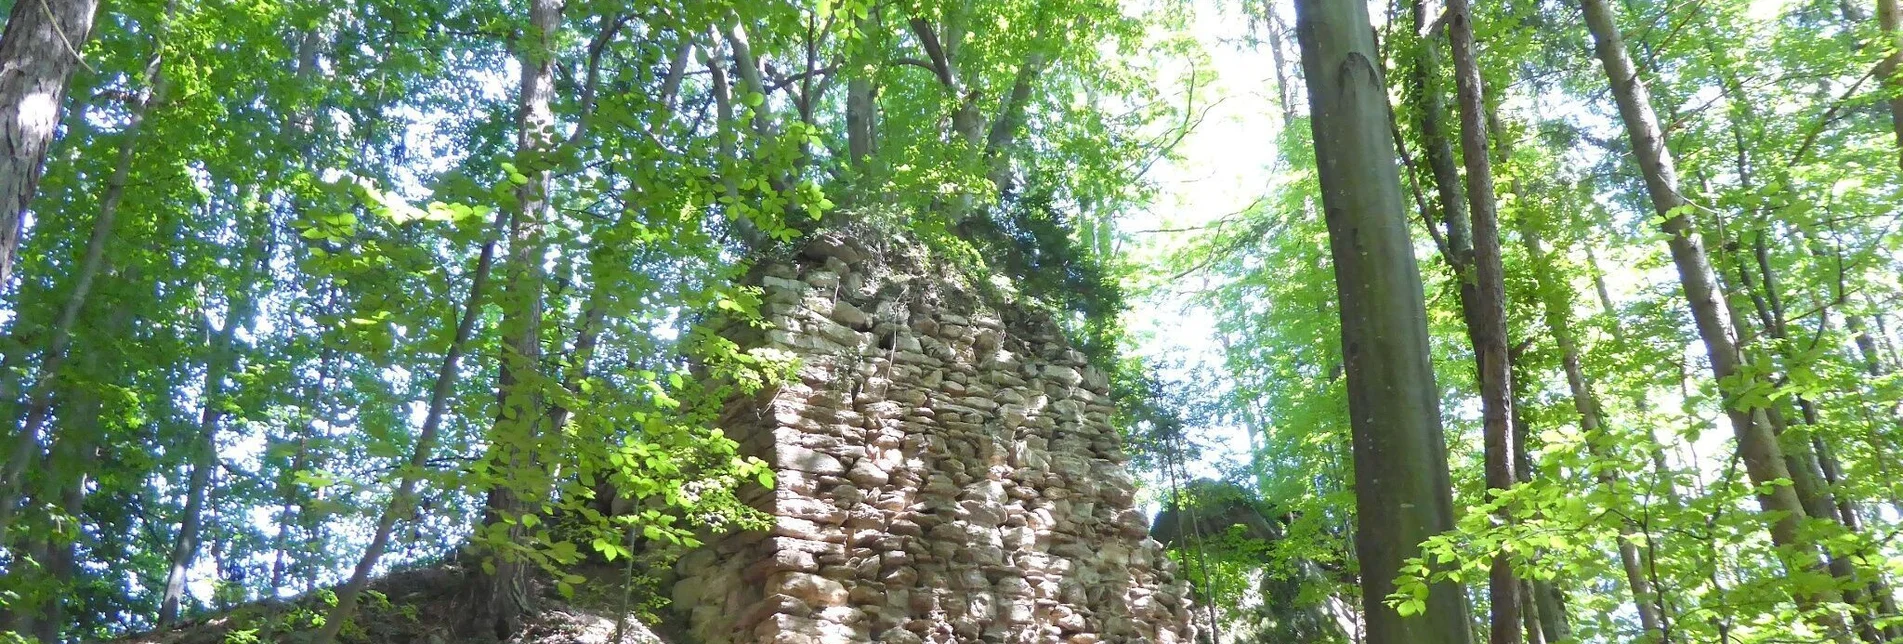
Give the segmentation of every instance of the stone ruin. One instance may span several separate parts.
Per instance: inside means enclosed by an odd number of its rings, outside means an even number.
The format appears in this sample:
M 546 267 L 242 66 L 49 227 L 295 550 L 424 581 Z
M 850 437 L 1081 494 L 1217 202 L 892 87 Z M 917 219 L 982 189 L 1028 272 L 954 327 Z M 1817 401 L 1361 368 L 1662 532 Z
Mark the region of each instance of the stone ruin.
M 727 534 L 679 561 L 672 596 L 694 638 L 706 644 L 743 643 L 807 644 L 848 642 L 1185 643 L 1192 641 L 1187 587 L 1148 530 L 1115 428 L 1107 379 L 1071 347 L 1049 314 L 987 297 L 914 243 L 895 241 L 880 249 L 832 234 L 814 240 L 798 257 L 765 261 L 754 270 L 770 329 L 732 326 L 724 334 L 745 348 L 772 347 L 797 355 L 802 365 L 796 380 L 726 405 L 721 425 L 749 453 L 770 461 L 778 478 L 775 489 L 753 488 L 742 497 L 776 519 L 771 531 Z

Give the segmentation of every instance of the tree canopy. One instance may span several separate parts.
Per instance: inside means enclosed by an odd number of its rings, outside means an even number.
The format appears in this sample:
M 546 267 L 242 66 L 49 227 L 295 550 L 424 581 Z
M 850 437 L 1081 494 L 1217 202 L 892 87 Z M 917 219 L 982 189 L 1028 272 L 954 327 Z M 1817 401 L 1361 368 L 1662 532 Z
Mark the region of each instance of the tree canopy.
M 733 344 L 721 324 L 763 324 L 748 268 L 827 229 L 919 239 L 959 270 L 1051 312 L 1116 389 L 1120 424 L 1162 517 L 1200 506 L 1225 519 L 1168 529 L 1209 638 L 1228 641 L 1755 642 L 1903 640 L 1896 581 L 1903 572 L 1903 299 L 1903 14 L 1896 1 L 1720 0 L 1148 2 L 1097 0 L 874 1 L 14 0 L 0 49 L 0 441 L 0 630 L 9 641 L 81 641 L 142 633 L 260 601 L 301 599 L 321 608 L 279 627 L 360 642 L 353 618 L 377 576 L 456 562 L 484 577 L 460 629 L 471 638 L 506 638 L 520 628 L 529 577 L 573 594 L 589 562 L 662 570 L 713 531 L 759 528 L 768 519 L 735 496 L 744 483 L 772 485 L 772 470 L 721 431 L 721 403 L 788 378 L 786 357 Z M 1184 209 L 1211 140 L 1274 161 L 1245 169 L 1235 212 Z M 647 611 L 668 610 L 658 576 L 628 574 Z

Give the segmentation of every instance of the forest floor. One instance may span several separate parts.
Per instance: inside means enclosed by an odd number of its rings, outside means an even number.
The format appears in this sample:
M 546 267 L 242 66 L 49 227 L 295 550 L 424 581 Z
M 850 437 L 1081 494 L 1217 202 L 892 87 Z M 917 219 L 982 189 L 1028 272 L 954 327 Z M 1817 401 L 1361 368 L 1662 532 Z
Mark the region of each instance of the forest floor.
M 450 631 L 463 612 L 459 601 L 466 595 L 465 575 L 447 565 L 391 574 L 372 583 L 357 616 L 338 639 L 341 643 L 444 644 L 461 641 Z M 618 607 L 622 606 L 621 567 L 600 566 L 580 571 L 590 581 L 578 585 L 574 598 L 562 598 L 551 589 L 541 593 L 534 614 L 527 616 L 524 630 L 507 644 L 680 644 L 680 638 L 663 634 L 670 630 L 658 621 L 631 610 L 620 623 L 621 637 L 616 640 Z M 111 644 L 296 644 L 312 641 L 330 607 L 328 591 L 315 596 L 246 604 L 217 615 L 179 625 L 175 628 L 111 640 Z

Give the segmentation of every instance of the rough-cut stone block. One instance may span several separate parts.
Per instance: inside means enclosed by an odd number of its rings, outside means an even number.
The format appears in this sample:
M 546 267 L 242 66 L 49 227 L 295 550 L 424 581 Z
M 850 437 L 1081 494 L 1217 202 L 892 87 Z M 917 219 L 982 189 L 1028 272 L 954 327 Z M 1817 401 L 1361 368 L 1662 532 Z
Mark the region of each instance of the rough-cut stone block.
M 846 470 L 844 465 L 835 457 L 799 445 L 782 443 L 774 446 L 773 457 L 770 462 L 775 468 L 814 474 L 843 474 Z
M 801 572 L 782 572 L 769 578 L 768 589 L 772 592 L 786 595 L 799 600 L 810 606 L 822 607 L 846 605 L 848 599 L 848 591 L 838 581 L 816 574 Z

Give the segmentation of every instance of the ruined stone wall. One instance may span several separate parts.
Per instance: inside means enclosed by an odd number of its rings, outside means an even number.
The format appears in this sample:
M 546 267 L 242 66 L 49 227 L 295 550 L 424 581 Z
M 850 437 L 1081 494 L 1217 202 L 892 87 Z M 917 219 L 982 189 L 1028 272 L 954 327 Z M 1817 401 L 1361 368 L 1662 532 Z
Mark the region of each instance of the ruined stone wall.
M 874 250 L 839 237 L 821 237 L 796 258 L 756 268 L 771 330 L 727 332 L 744 347 L 771 346 L 797 354 L 803 362 L 798 381 L 727 406 L 722 425 L 751 453 L 771 461 L 778 476 L 776 490 L 756 489 L 748 500 L 777 518 L 772 531 L 730 534 L 680 561 L 673 597 L 699 642 L 718 643 L 949 642 L 1188 643 L 1188 590 L 1147 530 L 1111 419 L 1106 379 L 1071 348 L 1048 317 L 1016 306 L 990 304 L 913 245 L 890 243 Z

